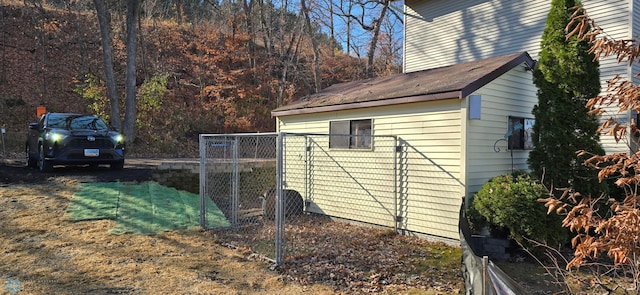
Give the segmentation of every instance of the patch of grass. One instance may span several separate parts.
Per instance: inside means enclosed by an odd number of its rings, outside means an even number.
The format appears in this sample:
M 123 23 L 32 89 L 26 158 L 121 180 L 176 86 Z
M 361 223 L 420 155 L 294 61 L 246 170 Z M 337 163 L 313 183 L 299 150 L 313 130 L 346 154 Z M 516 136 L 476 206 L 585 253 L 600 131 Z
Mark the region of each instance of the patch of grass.
M 462 254 L 461 248 L 457 247 L 453 247 L 446 245 L 442 243 L 435 243 L 433 244 L 426 244 L 421 246 L 426 250 L 433 255 L 425 257 L 423 261 L 416 266 L 418 271 L 424 270 L 431 267 L 440 268 L 459 268 L 461 262 L 461 258 Z
M 405 262 L 410 267 L 408 273 L 414 275 L 430 277 L 437 281 L 446 282 L 461 282 L 460 271 L 462 252 L 461 248 L 448 245 L 441 243 L 423 243 L 421 244 L 414 244 L 414 253 L 405 257 Z

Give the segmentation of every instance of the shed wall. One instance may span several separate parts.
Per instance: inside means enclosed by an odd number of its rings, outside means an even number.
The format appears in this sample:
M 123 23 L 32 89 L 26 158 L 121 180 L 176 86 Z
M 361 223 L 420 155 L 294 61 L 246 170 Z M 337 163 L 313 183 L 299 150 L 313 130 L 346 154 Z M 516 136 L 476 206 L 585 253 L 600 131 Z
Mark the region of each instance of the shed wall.
M 288 189 L 294 189 L 304 195 L 307 204 L 306 211 L 348 219 L 391 227 L 395 226 L 396 206 L 394 195 L 394 188 L 395 172 L 394 167 L 395 137 L 374 137 L 375 147 L 370 150 L 328 149 L 330 136 L 324 135 L 287 135 L 284 140 L 285 157 L 284 161 L 285 171 L 284 178 Z
M 278 132 L 321 133 L 327 134 L 329 130 L 329 121 L 334 120 L 373 119 L 373 135 L 397 135 L 400 139 L 398 145 L 402 148 L 397 154 L 399 158 L 401 172 L 398 176 L 398 212 L 402 218 L 400 228 L 415 232 L 453 239 L 459 238 L 457 223 L 461 198 L 464 194 L 464 182 L 461 176 L 462 167 L 461 104 L 459 98 L 425 103 L 417 103 L 371 108 L 296 116 L 278 117 Z M 314 201 L 319 207 L 310 209 L 333 215 L 354 219 L 349 213 L 336 211 L 337 207 L 329 209 L 329 203 L 319 199 L 319 195 L 314 195 Z M 334 186 L 335 179 L 326 175 L 315 175 L 314 183 L 315 187 Z M 348 153 L 367 153 L 360 150 L 329 150 L 331 154 L 341 157 Z M 296 183 L 288 181 L 287 185 L 291 188 L 304 190 L 305 183 L 300 181 Z M 383 222 L 365 218 L 363 214 L 358 220 L 376 224 L 389 225 Z M 322 177 L 327 180 L 322 185 Z M 292 154 L 285 157 L 296 156 Z
M 466 173 L 468 197 L 470 197 L 481 188 L 483 184 L 493 177 L 511 172 L 515 170 L 528 170 L 527 162 L 529 150 L 509 150 L 505 136 L 508 130 L 508 117 L 533 118 L 531 111 L 537 102 L 536 87 L 531 82 L 533 73 L 524 70 L 524 64 L 513 69 L 479 90 L 473 94 L 481 95 L 481 120 L 467 120 L 466 134 L 467 142 L 467 150 Z

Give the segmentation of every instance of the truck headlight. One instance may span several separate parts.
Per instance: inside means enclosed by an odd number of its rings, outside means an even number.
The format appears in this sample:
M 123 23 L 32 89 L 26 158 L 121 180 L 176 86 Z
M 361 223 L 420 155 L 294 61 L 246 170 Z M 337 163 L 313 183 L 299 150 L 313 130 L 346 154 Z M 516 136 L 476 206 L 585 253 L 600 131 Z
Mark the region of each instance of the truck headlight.
M 116 134 L 118 135 L 113 135 L 111 136 L 112 140 L 119 144 L 122 144 L 124 141 L 124 137 L 120 134 Z
M 45 139 L 51 142 L 59 142 L 65 138 L 66 136 L 62 134 L 54 132 L 52 132 L 46 134 Z

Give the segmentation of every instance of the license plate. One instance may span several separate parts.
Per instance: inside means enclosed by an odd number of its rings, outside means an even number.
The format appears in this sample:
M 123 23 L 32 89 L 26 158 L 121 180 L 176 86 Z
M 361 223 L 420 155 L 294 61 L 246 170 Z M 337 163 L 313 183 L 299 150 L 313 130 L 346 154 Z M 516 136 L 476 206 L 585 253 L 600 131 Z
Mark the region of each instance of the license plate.
M 99 149 L 85 149 L 84 152 L 84 156 L 87 157 L 98 157 L 99 155 Z

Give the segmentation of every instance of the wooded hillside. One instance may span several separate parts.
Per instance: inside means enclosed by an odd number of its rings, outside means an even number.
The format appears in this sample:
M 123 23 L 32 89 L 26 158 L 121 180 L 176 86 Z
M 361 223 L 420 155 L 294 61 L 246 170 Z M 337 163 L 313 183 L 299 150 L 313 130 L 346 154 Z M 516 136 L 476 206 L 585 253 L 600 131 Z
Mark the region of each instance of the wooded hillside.
M 177 21 L 171 18 L 139 17 L 137 56 L 137 79 L 138 131 L 136 141 L 129 151 L 138 156 L 196 156 L 198 133 L 262 132 L 274 131 L 274 121 L 269 112 L 277 106 L 313 92 L 315 88 L 313 67 L 314 57 L 311 40 L 303 36 L 300 29 L 292 29 L 270 39 L 254 31 L 248 30 L 242 14 L 230 12 L 222 18 L 195 22 Z M 22 153 L 28 123 L 36 120 L 36 106 L 45 106 L 49 112 L 65 112 L 97 113 L 108 119 L 110 113 L 105 91 L 100 33 L 96 16 L 91 7 L 81 8 L 42 5 L 24 1 L 4 3 L 0 7 L 0 99 L 0 123 L 5 129 L 4 140 L 7 154 Z M 322 86 L 364 78 L 367 74 L 366 59 L 348 56 L 327 37 L 317 32 L 321 57 L 320 70 Z M 115 12 L 112 18 L 115 73 L 120 99 L 123 106 L 126 55 L 124 25 L 119 25 L 118 19 L 125 17 Z M 399 66 L 380 59 L 374 70 L 374 75 L 382 75 L 399 71 Z M 284 13 L 294 28 L 297 15 Z

